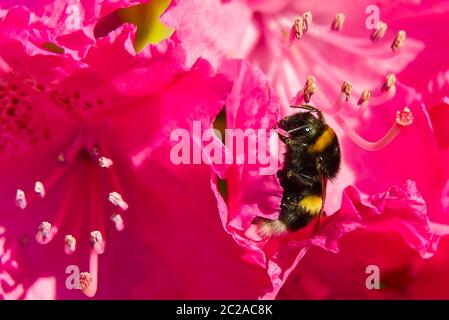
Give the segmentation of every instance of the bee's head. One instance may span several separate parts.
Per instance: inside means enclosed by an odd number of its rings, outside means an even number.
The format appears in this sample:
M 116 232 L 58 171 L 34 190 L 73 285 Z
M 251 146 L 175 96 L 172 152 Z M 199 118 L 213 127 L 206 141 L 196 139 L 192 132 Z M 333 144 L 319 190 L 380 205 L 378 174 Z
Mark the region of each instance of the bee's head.
M 288 132 L 291 137 L 300 137 L 306 141 L 314 141 L 323 129 L 324 125 L 323 121 L 320 117 L 316 117 L 313 113 L 309 111 L 310 112 L 300 112 L 292 115 L 283 119 L 279 123 L 279 127 Z

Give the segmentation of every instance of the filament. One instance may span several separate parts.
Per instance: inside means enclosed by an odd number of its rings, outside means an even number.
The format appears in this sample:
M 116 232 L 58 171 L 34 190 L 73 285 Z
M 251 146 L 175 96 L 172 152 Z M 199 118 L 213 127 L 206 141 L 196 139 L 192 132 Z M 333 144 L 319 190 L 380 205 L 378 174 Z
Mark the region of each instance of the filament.
M 397 135 L 401 129 L 395 122 L 393 125 L 383 138 L 377 141 L 371 142 L 366 140 L 361 137 L 355 132 L 345 123 L 343 119 L 336 115 L 335 119 L 342 128 L 348 137 L 350 139 L 356 144 L 362 148 L 369 151 L 377 151 L 382 149 L 386 147 Z

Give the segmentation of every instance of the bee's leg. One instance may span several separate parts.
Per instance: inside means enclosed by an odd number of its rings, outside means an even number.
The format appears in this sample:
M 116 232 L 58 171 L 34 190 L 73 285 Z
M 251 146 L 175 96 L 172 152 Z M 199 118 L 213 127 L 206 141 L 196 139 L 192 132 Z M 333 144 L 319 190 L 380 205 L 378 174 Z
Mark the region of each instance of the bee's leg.
M 290 139 L 288 136 L 282 133 L 277 129 L 279 128 L 273 128 L 276 132 L 278 135 L 280 139 L 283 143 L 287 144 Z
M 290 107 L 304 109 L 309 111 L 312 112 L 316 112 L 318 116 L 321 121 L 324 121 L 324 119 L 321 111 L 315 107 L 307 104 L 302 104 L 304 105 L 296 106 L 292 106 Z
M 302 109 L 314 112 L 320 111 L 317 108 L 311 105 L 305 104 L 301 104 L 303 105 L 293 105 L 289 107 L 295 108 Z

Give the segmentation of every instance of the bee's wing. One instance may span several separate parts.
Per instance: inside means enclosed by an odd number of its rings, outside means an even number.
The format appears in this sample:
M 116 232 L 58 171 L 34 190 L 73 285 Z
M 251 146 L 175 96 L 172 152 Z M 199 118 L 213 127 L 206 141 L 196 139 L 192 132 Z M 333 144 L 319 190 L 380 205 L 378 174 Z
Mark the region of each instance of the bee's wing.
M 320 174 L 319 172 L 321 182 L 322 190 L 321 199 L 322 197 L 322 203 L 320 212 L 318 213 L 317 220 L 315 224 L 312 236 L 314 236 L 318 230 L 320 223 L 321 217 L 323 216 L 324 210 L 324 206 L 326 198 L 327 182 L 327 178 L 320 170 Z

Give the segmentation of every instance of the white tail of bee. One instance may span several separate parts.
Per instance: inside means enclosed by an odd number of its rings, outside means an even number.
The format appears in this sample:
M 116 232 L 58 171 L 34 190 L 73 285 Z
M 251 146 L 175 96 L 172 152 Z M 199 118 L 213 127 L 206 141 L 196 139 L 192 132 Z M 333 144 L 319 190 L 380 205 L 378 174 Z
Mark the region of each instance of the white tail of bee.
M 285 235 L 285 234 L 288 230 L 287 226 L 285 223 L 280 220 L 271 220 L 263 218 L 258 218 L 255 222 L 259 227 L 258 235 L 264 238 L 266 238 L 276 236 L 276 237 Z

